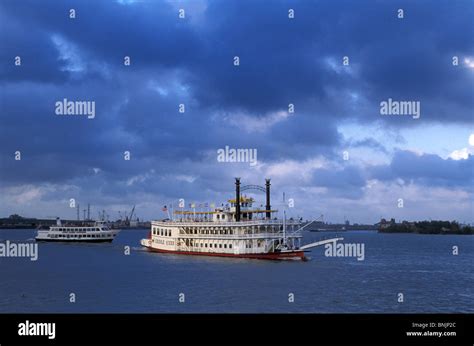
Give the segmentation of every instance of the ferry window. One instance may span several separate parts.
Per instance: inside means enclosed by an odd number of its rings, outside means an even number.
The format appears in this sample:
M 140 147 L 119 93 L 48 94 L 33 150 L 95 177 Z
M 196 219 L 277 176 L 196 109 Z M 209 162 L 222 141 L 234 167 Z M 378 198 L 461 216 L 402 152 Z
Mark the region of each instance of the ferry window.
M 208 244 L 206 242 L 205 246 L 206 248 Z
M 224 248 L 227 248 L 227 244 L 224 244 Z
M 229 248 L 232 248 L 232 244 L 229 244 Z
M 219 221 L 220 217 L 220 216 L 221 215 L 217 214 L 217 218 Z
M 219 248 L 222 248 L 222 244 L 219 244 Z

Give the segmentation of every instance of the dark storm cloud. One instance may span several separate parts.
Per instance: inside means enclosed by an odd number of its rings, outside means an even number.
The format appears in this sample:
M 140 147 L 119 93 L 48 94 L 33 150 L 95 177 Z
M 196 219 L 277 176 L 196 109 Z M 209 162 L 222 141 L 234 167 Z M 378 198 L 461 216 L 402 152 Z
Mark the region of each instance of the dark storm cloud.
M 359 2 L 321 3 L 299 2 L 273 2 L 271 6 L 266 1 L 238 2 L 210 2 L 204 14 L 203 25 L 195 26 L 178 18 L 176 10 L 164 2 L 139 2 L 124 6 L 114 2 L 87 2 L 59 3 L 45 1 L 39 10 L 34 2 L 4 3 L 6 14 L 13 15 L 45 35 L 58 33 L 98 59 L 119 70 L 123 55 L 131 55 L 136 69 L 180 68 L 187 73 L 186 78 L 193 94 L 201 104 L 211 108 L 244 109 L 258 116 L 267 111 L 276 110 L 292 102 L 302 107 L 309 106 L 323 117 L 336 114 L 353 117 L 365 114 L 346 114 L 344 91 L 353 90 L 368 98 L 372 120 L 380 101 L 389 97 L 422 100 L 430 119 L 445 118 L 449 109 L 461 104 L 450 116 L 450 120 L 468 120 L 472 114 L 466 111 L 473 105 L 468 86 L 472 86 L 472 77 L 462 68 L 453 68 L 451 61 L 452 55 L 473 55 L 473 29 L 469 24 L 473 14 L 473 6 L 467 1 L 453 2 Z M 347 68 L 339 66 L 343 55 L 349 55 L 352 66 Z M 78 17 L 73 22 L 66 17 L 70 7 L 76 8 Z M 290 5 L 296 12 L 296 20 L 288 20 L 287 12 Z M 406 18 L 402 20 L 395 17 L 397 8 L 404 8 Z M 234 55 L 241 57 L 241 67 L 231 66 Z M 332 89 L 338 91 L 341 99 L 337 101 L 327 92 Z M 339 70 L 335 70 L 327 65 L 327 58 L 333 59 Z M 52 47 L 47 44 L 37 51 L 40 55 Z M 442 104 L 435 101 L 439 95 L 444 95 Z M 356 74 L 346 73 L 351 68 L 358 70 Z
M 437 155 L 431 154 L 418 155 L 409 151 L 397 151 L 389 164 L 365 167 L 353 166 L 348 166 L 335 169 L 315 169 L 309 186 L 327 188 L 326 195 L 351 199 L 357 199 L 363 196 L 365 187 L 368 179 L 376 179 L 386 183 L 409 184 L 416 184 L 428 188 L 461 188 L 471 191 L 474 185 L 474 156 L 470 155 L 467 160 L 444 159 Z
M 125 5 L 110 1 L 3 1 L 0 5 L 0 54 L 1 120 L 0 177 L 4 183 L 37 182 L 75 182 L 92 187 L 106 195 L 118 195 L 133 191 L 157 191 L 174 196 L 216 185 L 216 190 L 229 190 L 223 183 L 237 173 L 214 162 L 216 150 L 225 146 L 258 149 L 259 160 L 267 163 L 290 159 L 300 160 L 320 154 L 331 157 L 344 143 L 337 127 L 344 119 L 363 123 L 384 120 L 378 113 L 380 101 L 390 98 L 422 101 L 421 121 L 468 122 L 472 120 L 473 100 L 472 96 L 473 74 L 464 66 L 452 67 L 451 56 L 473 56 L 472 1 L 413 2 L 357 1 L 320 2 L 298 1 L 210 1 L 197 24 L 191 21 L 192 11 L 187 12 L 188 18 L 180 21 L 176 8 L 163 1 L 142 1 Z M 417 181 L 448 184 L 467 172 L 466 163 L 449 163 L 454 170 L 444 169 L 446 162 L 435 164 L 436 159 L 415 158 L 399 153 L 389 167 L 381 167 L 376 176 L 384 180 L 410 176 L 409 168 L 422 162 L 441 169 L 443 176 L 431 179 L 432 172 L 419 168 L 414 177 Z M 339 171 L 320 170 L 312 182 L 355 197 L 360 196 L 366 175 L 355 168 Z M 60 118 L 54 115 L 54 102 L 63 98 L 94 100 L 97 104 L 97 118 L 93 120 Z M 289 102 L 295 105 L 295 114 L 271 123 L 271 117 L 287 110 Z M 368 139 L 354 144 L 384 150 L 383 145 Z M 175 175 L 197 176 L 193 183 L 176 182 Z M 20 163 L 12 160 L 15 150 L 22 150 L 24 161 Z M 131 150 L 132 162 L 124 162 L 122 155 L 125 150 Z M 22 56 L 22 67 L 12 66 L 15 55 Z M 404 8 L 406 19 L 396 19 L 397 8 Z M 69 8 L 76 8 L 77 19 L 68 19 Z M 123 66 L 124 55 L 131 56 L 132 66 Z M 344 55 L 350 58 L 350 67 L 340 66 Z M 288 20 L 289 7 L 295 8 L 295 20 Z M 177 112 L 179 103 L 186 103 L 186 114 Z M 240 67 L 233 66 L 233 56 L 240 56 Z M 409 122 L 391 121 L 404 126 Z
M 474 155 L 469 155 L 468 159 L 464 160 L 443 159 L 437 155 L 431 154 L 418 155 L 412 152 L 406 151 L 397 151 L 389 165 L 376 167 L 372 169 L 372 174 L 374 178 L 384 181 L 394 180 L 398 178 L 410 183 L 415 183 L 427 186 L 456 187 L 463 187 L 471 189 L 474 185 Z
M 383 145 L 379 142 L 371 138 L 364 138 L 366 139 L 358 140 L 352 140 L 348 141 L 347 145 L 351 147 L 364 147 L 369 148 L 380 151 L 380 152 L 384 153 L 388 153 L 388 152 L 384 145 Z

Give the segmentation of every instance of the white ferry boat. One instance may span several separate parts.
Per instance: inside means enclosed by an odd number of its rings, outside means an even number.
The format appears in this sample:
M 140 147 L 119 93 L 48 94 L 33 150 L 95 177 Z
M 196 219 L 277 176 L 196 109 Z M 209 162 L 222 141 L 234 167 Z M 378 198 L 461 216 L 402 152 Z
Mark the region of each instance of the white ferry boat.
M 96 221 L 92 224 L 80 225 L 62 225 L 61 221 L 58 217 L 56 225 L 44 228 L 44 227 L 38 228 L 37 232 L 36 241 L 46 241 L 69 242 L 111 242 L 119 232 L 119 230 L 109 228 L 105 221 Z
M 306 260 L 305 252 L 310 248 L 344 239 L 342 238 L 332 238 L 301 246 L 302 231 L 305 226 L 300 227 L 301 223 L 292 219 L 286 221 L 286 211 L 282 220 L 271 217 L 278 210 L 272 210 L 270 204 L 270 179 L 266 179 L 265 187 L 250 185 L 241 187 L 240 178 L 236 178 L 236 199 L 229 200 L 230 206 L 215 208 L 211 211 L 179 210 L 174 212 L 174 216 L 162 221 L 152 221 L 151 228 L 148 238 L 141 240 L 141 245 L 151 251 L 174 254 L 231 257 L 278 260 Z M 266 205 L 264 209 L 252 208 L 254 199 L 241 195 L 241 191 L 256 189 L 266 192 Z

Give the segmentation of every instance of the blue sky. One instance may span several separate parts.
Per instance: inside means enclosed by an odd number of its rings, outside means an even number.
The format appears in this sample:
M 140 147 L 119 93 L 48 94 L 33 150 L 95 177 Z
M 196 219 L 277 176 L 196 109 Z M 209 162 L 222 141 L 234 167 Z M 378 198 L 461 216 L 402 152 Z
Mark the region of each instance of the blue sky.
M 244 184 L 264 184 L 264 178 L 271 178 L 275 207 L 281 204 L 283 192 L 295 202 L 289 214 L 313 218 L 323 214 L 328 221 L 376 222 L 382 217 L 413 220 L 433 218 L 473 222 L 474 150 L 474 26 L 474 3 L 470 1 L 143 1 L 4 1 L 0 5 L 0 215 L 18 214 L 42 217 L 75 217 L 75 210 L 69 208 L 70 197 L 83 205 L 91 203 L 96 210 L 106 209 L 113 219 L 136 203 L 138 217 L 149 219 L 164 217 L 161 207 L 185 198 L 186 203 L 224 202 L 233 195 L 233 177 L 240 176 Z M 62 99 L 95 101 L 96 113 L 94 120 L 81 116 L 57 116 L 54 104 Z M 380 115 L 380 103 L 389 99 L 420 102 L 421 116 Z M 258 150 L 258 164 L 217 162 L 217 150 L 227 147 Z M 123 160 L 124 151 L 130 151 L 131 160 Z M 130 66 L 123 65 L 125 55 L 131 58 Z M 294 104 L 295 113 L 288 113 L 288 104 Z M 234 66 L 234 56 L 240 57 L 240 66 Z M 257 192 L 254 197 L 263 204 L 263 196 Z M 288 9 L 294 9 L 294 18 L 288 18 Z M 398 18 L 398 9 L 404 9 L 404 18 Z M 15 66 L 15 57 L 21 57 L 21 66 Z M 21 160 L 15 160 L 15 151 L 21 151 Z M 185 113 L 178 112 L 180 103 L 185 105 Z M 70 9 L 76 10 L 76 18 L 70 18 Z M 180 8 L 185 10 L 185 18 L 179 18 Z M 349 57 L 349 65 L 342 64 L 344 56 Z M 401 197 L 403 208 L 397 206 Z

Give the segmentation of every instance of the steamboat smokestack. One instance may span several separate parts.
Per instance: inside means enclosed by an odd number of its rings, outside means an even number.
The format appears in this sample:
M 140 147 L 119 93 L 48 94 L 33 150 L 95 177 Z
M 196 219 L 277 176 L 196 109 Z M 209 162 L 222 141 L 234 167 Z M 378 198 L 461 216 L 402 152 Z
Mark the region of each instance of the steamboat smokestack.
M 235 178 L 236 192 L 236 210 L 235 219 L 236 221 L 240 221 L 240 178 Z
M 266 192 L 266 218 L 269 219 L 271 218 L 271 214 L 270 209 L 271 211 L 270 198 L 270 179 L 265 179 L 266 183 L 265 182 Z

